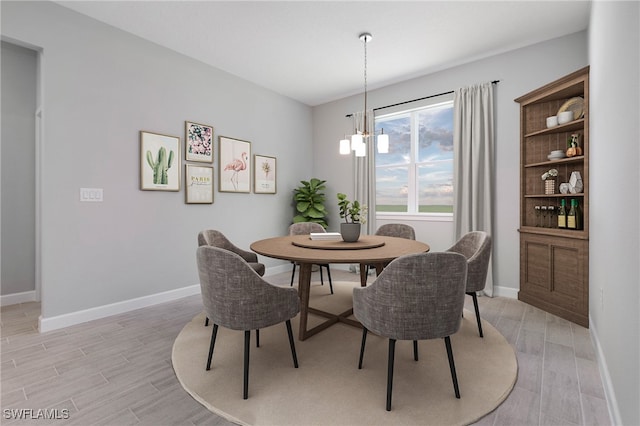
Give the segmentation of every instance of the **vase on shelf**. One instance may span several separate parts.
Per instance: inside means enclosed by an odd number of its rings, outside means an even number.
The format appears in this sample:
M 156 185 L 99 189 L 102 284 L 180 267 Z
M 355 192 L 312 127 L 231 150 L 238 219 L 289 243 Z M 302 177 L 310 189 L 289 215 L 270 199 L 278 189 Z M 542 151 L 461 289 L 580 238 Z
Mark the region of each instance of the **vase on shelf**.
M 555 179 L 548 179 L 544 181 L 545 191 L 545 195 L 548 195 L 555 194 Z
M 354 242 L 358 241 L 360 235 L 361 229 L 361 223 L 341 223 L 340 231 L 343 241 L 348 242 Z

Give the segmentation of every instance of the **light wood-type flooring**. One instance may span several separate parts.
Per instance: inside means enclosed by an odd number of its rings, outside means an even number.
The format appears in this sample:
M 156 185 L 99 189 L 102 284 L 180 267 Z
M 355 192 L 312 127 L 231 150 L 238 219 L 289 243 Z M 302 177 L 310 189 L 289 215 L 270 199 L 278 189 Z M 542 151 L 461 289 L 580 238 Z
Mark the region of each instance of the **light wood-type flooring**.
M 226 425 L 230 423 L 210 412 L 188 395 L 177 381 L 171 365 L 171 351 L 174 340 L 184 325 L 202 310 L 201 296 L 191 296 L 183 299 L 42 334 L 37 333 L 37 319 L 41 311 L 38 302 L 1 307 L 1 424 L 123 425 L 134 424 L 163 425 Z M 514 389 L 504 403 L 476 424 L 484 425 L 610 425 L 610 419 L 589 330 L 513 299 L 480 297 L 481 317 L 494 325 L 515 348 L 519 366 L 518 378 Z M 62 420 L 36 420 L 14 419 L 16 413 L 33 417 L 45 415 L 38 409 L 47 409 L 48 415 L 69 416 Z M 358 275 L 332 268 L 333 281 L 358 280 Z M 265 278 L 274 284 L 289 285 L 290 273 L 283 273 Z M 473 312 L 471 298 L 466 296 L 466 308 Z M 34 411 L 12 411 L 12 409 L 30 409 Z M 320 281 L 317 271 L 312 279 Z M 478 368 L 482 368 L 482 360 L 478 360 Z

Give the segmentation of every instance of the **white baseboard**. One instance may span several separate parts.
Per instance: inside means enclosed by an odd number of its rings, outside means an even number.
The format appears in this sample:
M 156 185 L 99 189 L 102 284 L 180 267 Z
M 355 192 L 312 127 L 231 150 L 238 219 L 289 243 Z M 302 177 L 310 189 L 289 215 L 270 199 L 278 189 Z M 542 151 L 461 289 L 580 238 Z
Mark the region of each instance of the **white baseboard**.
M 519 289 L 512 288 L 510 287 L 494 286 L 493 291 L 493 296 L 496 297 L 503 297 L 507 298 L 516 299 L 518 298 L 518 295 Z
M 196 294 L 200 294 L 200 285 L 198 284 L 182 288 L 137 298 L 115 303 L 79 311 L 47 318 L 40 316 L 39 321 L 39 331 L 42 333 L 86 322 L 111 316 L 154 305 L 171 301 Z
M 35 291 L 31 291 L 9 294 L 0 296 L 0 306 L 5 306 L 17 304 L 21 303 L 32 302 L 36 301 L 36 295 Z
M 604 354 L 598 336 L 596 328 L 589 317 L 589 329 L 596 351 L 596 355 L 599 368 L 603 384 L 605 396 L 609 410 L 610 421 L 612 425 L 621 425 L 623 424 L 613 386 Z
M 39 319 L 39 331 L 42 333 L 78 324 L 85 322 L 120 314 L 142 308 L 179 299 L 185 297 L 200 294 L 200 285 L 196 284 L 191 286 L 128 300 L 52 317 L 45 318 L 41 316 Z M 291 270 L 291 265 L 289 263 L 267 268 L 265 276 L 286 272 Z M 33 298 L 35 298 L 35 292 L 31 292 Z M 13 303 L 22 303 L 13 301 Z

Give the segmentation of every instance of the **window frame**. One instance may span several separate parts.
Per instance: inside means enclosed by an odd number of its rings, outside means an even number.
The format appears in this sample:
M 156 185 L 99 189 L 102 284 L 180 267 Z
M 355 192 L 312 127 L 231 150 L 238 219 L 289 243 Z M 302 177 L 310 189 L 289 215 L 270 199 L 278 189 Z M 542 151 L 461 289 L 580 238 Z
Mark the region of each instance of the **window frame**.
M 448 104 L 453 108 L 453 102 L 454 98 L 453 93 L 428 98 L 414 103 L 410 109 L 404 105 L 393 107 L 393 110 L 382 113 L 375 116 L 375 128 L 377 128 L 379 119 L 385 119 L 406 114 L 410 115 L 411 131 L 410 162 L 406 164 L 408 171 L 408 178 L 409 188 L 407 202 L 407 212 L 381 212 L 375 211 L 377 220 L 395 220 L 399 219 L 417 221 L 453 222 L 453 213 L 419 212 L 419 198 L 418 167 L 428 163 L 422 162 L 417 162 L 418 148 L 419 112 L 429 108 L 433 108 Z M 380 167 L 386 167 L 376 165 L 376 170 Z M 396 167 L 399 165 L 392 165 L 388 167 Z M 453 169 L 452 171 L 452 182 L 453 180 Z

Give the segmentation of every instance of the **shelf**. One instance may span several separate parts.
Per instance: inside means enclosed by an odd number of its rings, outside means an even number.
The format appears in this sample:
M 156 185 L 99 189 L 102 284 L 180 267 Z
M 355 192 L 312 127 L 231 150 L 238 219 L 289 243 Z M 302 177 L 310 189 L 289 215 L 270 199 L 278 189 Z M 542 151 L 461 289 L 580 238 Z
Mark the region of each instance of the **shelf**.
M 582 156 L 577 156 L 565 158 L 557 160 L 550 160 L 542 162 L 528 164 L 524 165 L 525 168 L 542 166 L 546 166 L 558 164 L 562 164 L 579 163 L 584 161 L 584 155 L 580 155 Z
M 547 128 L 529 133 L 524 135 L 525 138 L 536 136 L 567 132 L 576 130 L 580 130 L 584 128 L 584 118 L 549 128 Z
M 570 193 L 565 194 L 559 193 L 555 193 L 557 194 L 540 194 L 528 195 L 524 195 L 525 198 L 556 198 L 575 197 L 584 197 L 584 193 L 578 193 L 574 194 Z
M 581 230 L 572 230 L 553 228 L 538 227 L 528 226 L 523 226 L 518 229 L 518 232 L 522 233 L 544 235 L 576 239 L 583 240 L 587 240 L 589 239 L 587 231 Z
M 519 195 L 520 219 L 518 231 L 520 244 L 520 283 L 518 298 L 539 308 L 587 327 L 589 323 L 589 165 L 589 67 L 585 67 L 530 92 L 516 99 L 520 106 L 520 191 Z M 558 222 L 556 209 L 566 201 L 577 202 L 582 210 L 584 230 L 537 226 L 542 224 L 556 226 Z M 584 117 L 567 123 L 547 128 L 545 119 L 556 114 L 570 99 L 578 96 L 584 99 L 583 111 Z M 568 139 L 573 132 L 581 135 L 579 145 L 582 149 L 582 155 L 548 161 L 548 156 L 554 149 L 566 152 Z M 581 173 L 584 192 L 561 194 L 558 186 L 568 181 L 574 171 Z M 557 193 L 545 194 L 545 183 L 541 178 L 549 169 L 556 169 L 558 173 L 553 187 Z

